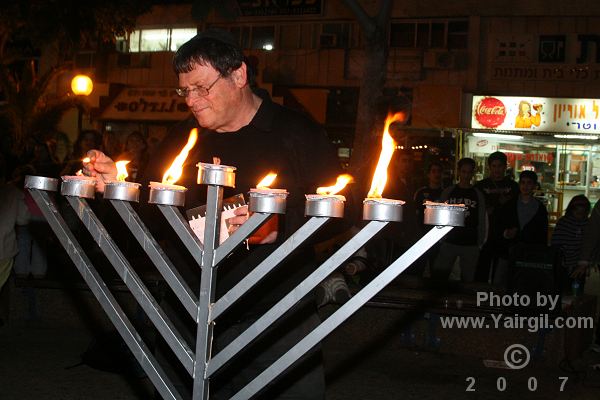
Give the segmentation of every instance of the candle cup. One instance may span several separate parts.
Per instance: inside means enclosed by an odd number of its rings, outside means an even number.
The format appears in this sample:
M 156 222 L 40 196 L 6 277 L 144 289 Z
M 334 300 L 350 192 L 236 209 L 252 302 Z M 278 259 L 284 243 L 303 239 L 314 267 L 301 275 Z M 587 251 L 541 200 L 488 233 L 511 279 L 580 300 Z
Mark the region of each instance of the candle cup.
M 344 214 L 344 207 L 345 197 L 340 195 L 322 195 L 315 194 L 311 195 L 306 195 L 305 212 L 305 216 L 314 217 L 325 217 L 342 218 Z
M 428 225 L 443 226 L 448 226 L 463 227 L 465 222 L 465 215 L 467 208 L 461 204 L 449 204 L 443 203 L 425 202 L 424 220 L 424 224 Z
M 111 181 L 105 183 L 104 199 L 113 200 L 120 200 L 132 202 L 139 202 L 140 188 L 141 184 L 133 182 L 117 181 Z
M 249 211 L 252 212 L 279 214 L 285 214 L 286 208 L 286 200 L 288 193 L 285 189 L 270 189 L 251 189 L 249 194 L 250 198 L 249 203 Z
M 197 182 L 199 184 L 231 187 L 235 187 L 235 172 L 236 168 L 231 166 L 221 165 L 202 163 L 198 163 L 197 166 L 199 168 Z
M 95 196 L 95 192 L 96 178 L 80 175 L 76 175 L 72 176 L 62 176 L 61 193 L 64 196 L 70 196 L 93 199 Z
M 36 189 L 46 191 L 50 191 L 54 192 L 58 190 L 58 179 L 54 178 L 26 175 L 24 183 L 24 187 L 27 189 Z
M 185 204 L 185 193 L 188 189 L 183 186 L 166 184 L 155 182 L 150 182 L 150 194 L 148 203 L 181 207 Z
M 401 222 L 403 218 L 403 206 L 406 202 L 399 200 L 376 198 L 366 198 L 363 202 L 363 219 L 373 221 L 396 222 Z

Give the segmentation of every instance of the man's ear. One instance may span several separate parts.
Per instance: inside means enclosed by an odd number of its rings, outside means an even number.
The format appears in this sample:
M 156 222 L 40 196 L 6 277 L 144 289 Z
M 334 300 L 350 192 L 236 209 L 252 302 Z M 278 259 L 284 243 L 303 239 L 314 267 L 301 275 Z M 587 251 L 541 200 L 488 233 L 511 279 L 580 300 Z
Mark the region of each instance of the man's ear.
M 232 72 L 231 76 L 236 86 L 241 87 L 239 88 L 246 86 L 248 82 L 247 81 L 247 66 L 243 61 L 241 65 L 238 69 L 237 69 Z

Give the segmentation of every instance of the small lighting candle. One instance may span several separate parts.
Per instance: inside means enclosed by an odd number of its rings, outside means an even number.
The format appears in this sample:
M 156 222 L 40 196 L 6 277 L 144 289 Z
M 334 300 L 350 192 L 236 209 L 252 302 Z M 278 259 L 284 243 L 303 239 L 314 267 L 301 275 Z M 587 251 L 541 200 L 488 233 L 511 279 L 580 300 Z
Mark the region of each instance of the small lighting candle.
M 87 198 L 94 199 L 95 192 L 96 178 L 82 175 L 70 175 L 66 176 L 62 176 L 61 194 L 67 196 L 71 196 Z
M 285 214 L 287 196 L 289 193 L 284 189 L 271 189 L 269 187 L 274 181 L 277 176 L 275 173 L 270 173 L 260 181 L 256 188 L 251 188 L 249 194 L 250 198 L 249 209 L 252 212 L 258 212 L 282 214 Z
M 140 185 L 139 183 L 125 181 L 128 175 L 126 168 L 126 165 L 131 161 L 116 161 L 117 173 L 117 180 L 106 181 L 105 184 L 104 199 L 116 200 L 131 201 L 137 202 L 139 201 Z
M 316 189 L 317 194 L 310 194 L 306 195 L 305 216 L 326 217 L 335 217 L 339 218 L 343 217 L 345 197 L 336 193 L 344 189 L 347 184 L 353 181 L 352 175 L 344 174 L 337 177 L 336 182 L 334 185 L 326 187 L 320 187 Z

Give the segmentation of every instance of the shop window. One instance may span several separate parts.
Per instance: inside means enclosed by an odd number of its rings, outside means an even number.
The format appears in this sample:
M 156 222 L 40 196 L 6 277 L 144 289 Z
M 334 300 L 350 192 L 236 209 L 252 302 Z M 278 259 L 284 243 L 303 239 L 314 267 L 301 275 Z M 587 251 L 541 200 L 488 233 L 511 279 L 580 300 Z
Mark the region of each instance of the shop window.
M 322 48 L 349 48 L 349 42 L 350 24 L 346 23 L 331 23 L 329 24 L 323 24 L 321 34 L 319 41 L 319 46 Z
M 455 49 L 464 49 L 468 48 L 468 37 L 469 25 L 467 20 L 452 20 L 448 21 L 421 21 L 392 23 L 390 26 L 390 46 L 404 48 L 445 48 L 450 50 Z
M 140 37 L 140 51 L 144 52 L 161 51 L 167 51 L 168 49 L 169 29 L 151 29 L 149 30 L 142 30 Z
M 152 52 L 163 51 L 175 51 L 184 43 L 197 34 L 197 28 L 165 28 L 161 29 L 139 29 L 132 32 L 127 36 L 122 36 L 116 37 L 116 51 L 123 53 Z
M 171 29 L 170 51 L 176 51 L 183 44 L 192 38 L 197 34 L 197 28 L 182 28 L 178 29 Z
M 448 24 L 448 40 L 447 38 L 448 49 L 468 49 L 468 21 L 450 21 Z
M 415 33 L 416 23 L 398 23 L 396 24 L 392 24 L 390 30 L 390 47 L 415 47 Z

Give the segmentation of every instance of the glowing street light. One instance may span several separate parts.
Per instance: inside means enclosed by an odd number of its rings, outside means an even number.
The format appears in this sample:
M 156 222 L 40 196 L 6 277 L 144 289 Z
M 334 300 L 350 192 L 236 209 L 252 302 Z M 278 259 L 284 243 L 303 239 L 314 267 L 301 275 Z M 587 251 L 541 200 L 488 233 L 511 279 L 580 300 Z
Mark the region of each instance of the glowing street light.
M 93 89 L 93 84 L 92 80 L 89 76 L 80 74 L 74 77 L 71 82 L 71 89 L 73 93 L 79 97 L 84 97 L 88 96 L 92 93 Z M 78 137 L 81 133 L 82 129 L 82 118 L 83 110 L 81 104 L 76 107 L 78 108 L 77 129 Z

